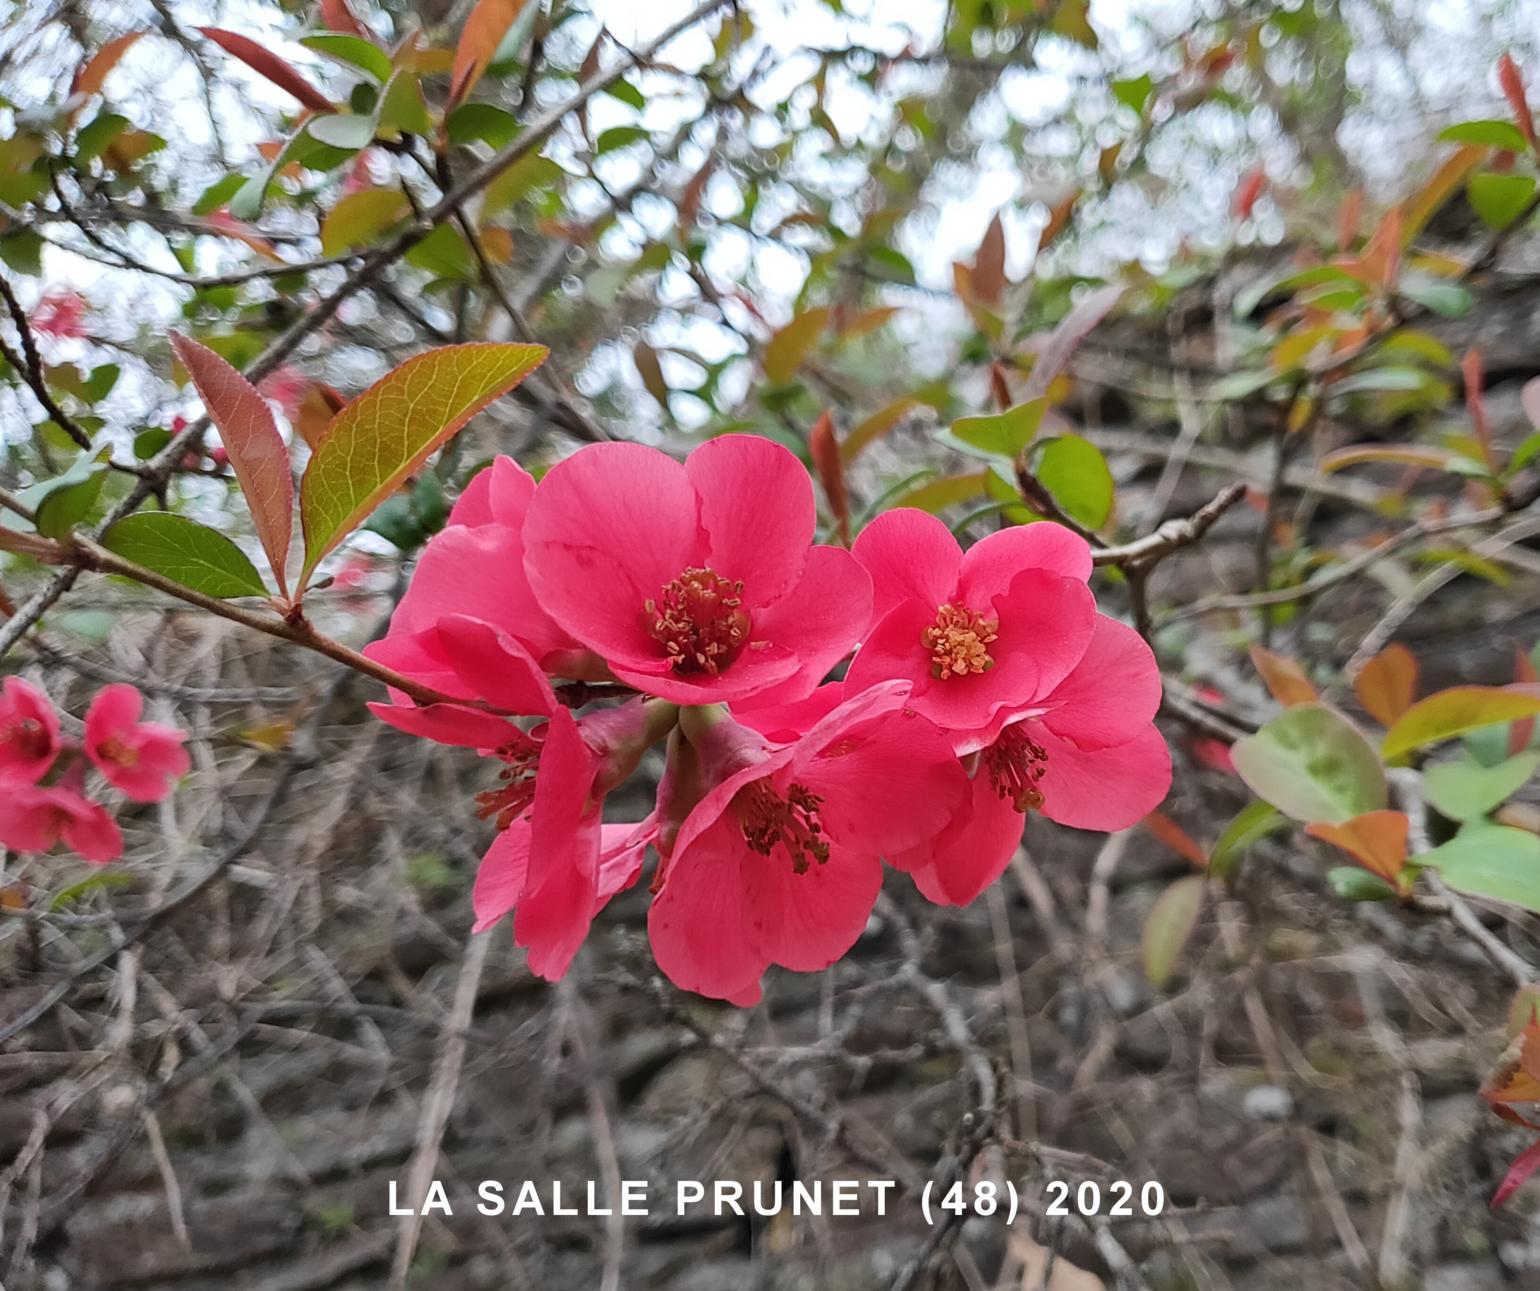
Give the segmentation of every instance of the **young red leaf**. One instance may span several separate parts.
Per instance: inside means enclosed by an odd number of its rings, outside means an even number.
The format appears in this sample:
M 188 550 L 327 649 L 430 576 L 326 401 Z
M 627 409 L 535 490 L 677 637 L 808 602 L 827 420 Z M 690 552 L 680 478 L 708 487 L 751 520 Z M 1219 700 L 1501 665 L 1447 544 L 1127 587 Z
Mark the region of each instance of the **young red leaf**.
M 215 352 L 173 331 L 170 336 L 174 351 L 192 379 L 211 421 L 218 429 L 241 488 L 250 507 L 256 531 L 271 564 L 280 593 L 288 597 L 286 570 L 292 533 L 294 494 L 289 454 L 264 398 L 239 372 Z
M 1392 644 L 1365 664 L 1353 681 L 1355 692 L 1365 711 L 1387 728 L 1395 723 L 1414 702 L 1418 669 L 1417 660 L 1405 646 Z
M 111 39 L 94 55 L 82 64 L 74 76 L 71 88 L 72 95 L 88 96 L 99 92 L 107 76 L 131 46 L 145 33 L 141 31 L 132 31 Z
M 1480 352 L 1471 347 L 1465 354 L 1462 361 L 1462 370 L 1466 405 L 1475 435 L 1481 447 L 1483 460 L 1489 469 L 1495 469 L 1496 463 L 1491 430 L 1483 399 L 1483 373 Z
M 1512 1194 L 1540 1169 L 1540 1140 L 1538 1140 L 1515 1159 L 1501 1184 L 1493 1196 L 1490 1204 L 1493 1209 L 1501 1207 Z
M 1250 657 L 1274 699 L 1286 707 L 1298 704 L 1315 702 L 1320 694 L 1296 661 L 1254 644 L 1250 651 Z
M 214 27 L 199 27 L 199 31 L 230 54 L 246 64 L 265 78 L 287 92 L 305 106 L 317 111 L 330 112 L 336 108 L 333 103 L 269 48 L 243 35 Z
M 1339 823 L 1320 822 L 1309 824 L 1305 832 L 1352 855 L 1364 868 L 1395 884 L 1405 867 L 1409 827 L 1408 817 L 1400 811 L 1382 810 L 1364 814 Z
M 1174 820 L 1160 811 L 1153 811 L 1146 816 L 1142 822 L 1149 831 L 1166 846 L 1201 870 L 1208 867 L 1208 856 L 1202 847 Z
M 991 221 L 977 250 L 972 268 L 971 284 L 976 297 L 987 306 L 998 307 L 1002 299 L 1005 283 L 1005 264 L 1006 252 L 1003 225 L 1000 217 L 997 213 Z
M 451 108 L 464 99 L 488 67 L 497 48 L 523 8 L 527 0 L 478 0 L 467 18 L 455 52 L 448 103 Z
M 1258 165 L 1246 171 L 1239 180 L 1232 196 L 1232 214 L 1238 220 L 1249 219 L 1267 186 L 1268 179 L 1265 167 Z
M 1500 88 L 1510 105 L 1516 124 L 1533 150 L 1538 147 L 1534 118 L 1528 102 L 1526 89 L 1521 72 L 1510 54 L 1504 53 L 1498 61 L 1497 70 Z
M 333 32 L 351 35 L 373 42 L 373 35 L 353 13 L 346 0 L 321 0 L 320 7 L 321 18 L 326 27 Z
M 848 547 L 851 541 L 849 507 L 842 459 L 831 415 L 826 411 L 820 417 L 809 434 L 809 450 L 836 525 L 836 530 L 842 544 Z
M 488 404 L 516 386 L 548 356 L 547 347 L 527 344 L 474 343 L 443 347 L 409 359 L 345 406 L 324 432 L 301 481 L 300 510 L 306 546 L 301 590 L 320 561 L 436 450 Z

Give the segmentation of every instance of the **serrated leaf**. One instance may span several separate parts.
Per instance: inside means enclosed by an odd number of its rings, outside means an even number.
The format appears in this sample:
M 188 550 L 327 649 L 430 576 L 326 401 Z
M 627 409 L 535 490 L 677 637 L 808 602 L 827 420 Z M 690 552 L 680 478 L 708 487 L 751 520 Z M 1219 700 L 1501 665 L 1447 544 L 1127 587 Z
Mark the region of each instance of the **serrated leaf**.
M 799 314 L 773 336 L 767 344 L 764 357 L 765 372 L 771 381 L 778 383 L 789 381 L 796 373 L 827 324 L 829 313 L 828 308 L 818 307 Z
M 1347 718 L 1323 704 L 1306 704 L 1290 708 L 1264 725 L 1256 734 L 1237 740 L 1230 751 L 1237 773 L 1255 794 L 1295 820 L 1337 822 L 1386 807 L 1387 789 L 1383 766 L 1371 744 Z
M 1532 777 L 1540 762 L 1540 752 L 1522 752 L 1493 766 L 1485 766 L 1470 757 L 1459 762 L 1441 763 L 1427 768 L 1424 775 L 1424 792 L 1430 804 L 1445 816 L 1457 821 L 1467 821 L 1486 815 L 1510 797 Z
M 240 548 L 221 532 L 170 512 L 142 512 L 127 516 L 112 526 L 103 538 L 102 545 L 121 556 L 190 589 L 221 599 L 245 596 L 265 596 L 268 592 L 255 566 Z
M 1450 887 L 1464 894 L 1508 903 L 1540 913 L 1540 837 L 1527 831 L 1503 826 L 1489 825 L 1465 829 L 1448 842 L 1416 858 L 1419 864 L 1435 868 Z
M 321 559 L 436 450 L 490 402 L 508 392 L 544 361 L 548 351 L 540 345 L 481 343 L 443 347 L 406 361 L 343 408 L 325 431 L 302 479 L 300 509 L 306 544 L 305 564 L 300 582 L 303 588 Z
M 340 198 L 323 220 L 320 231 L 322 251 L 326 256 L 334 256 L 370 243 L 387 230 L 406 219 L 411 213 L 410 205 L 404 193 L 394 189 L 372 188 L 352 192 Z
M 212 422 L 217 428 L 253 518 L 254 527 L 271 564 L 280 593 L 288 595 L 286 568 L 292 535 L 294 496 L 289 453 L 275 423 L 270 408 L 257 389 L 217 353 L 173 331 L 171 338 L 173 349 L 190 376 Z
M 1202 875 L 1192 875 L 1175 881 L 1163 891 L 1151 909 L 1142 931 L 1141 946 L 1145 976 L 1154 990 L 1163 990 L 1170 980 L 1179 958 L 1190 939 L 1202 910 L 1206 881 Z
M 1415 749 L 1442 741 L 1475 729 L 1540 713 L 1540 686 L 1513 685 L 1508 687 L 1465 686 L 1449 688 L 1412 705 L 1389 729 L 1381 746 L 1382 755 L 1388 759 L 1395 759 Z

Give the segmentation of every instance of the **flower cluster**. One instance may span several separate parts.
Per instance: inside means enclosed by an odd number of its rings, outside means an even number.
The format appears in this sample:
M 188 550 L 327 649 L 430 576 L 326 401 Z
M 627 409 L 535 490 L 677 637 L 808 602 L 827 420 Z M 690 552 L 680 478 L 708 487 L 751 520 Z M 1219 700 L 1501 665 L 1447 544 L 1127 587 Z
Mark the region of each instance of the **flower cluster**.
M 46 693 L 14 675 L 0 685 L 0 845 L 21 852 L 45 852 L 61 841 L 89 861 L 102 864 L 121 856 L 124 844 L 116 821 L 104 805 L 86 794 L 85 781 L 87 762 L 128 800 L 153 803 L 166 797 L 174 780 L 187 772 L 190 762 L 182 731 L 140 721 L 144 700 L 135 686 L 112 684 L 97 693 L 86 714 L 83 737 L 78 744 L 62 737 L 60 718 Z
M 944 523 L 907 508 L 880 515 L 847 550 L 813 543 L 817 515 L 809 476 L 791 452 L 766 439 L 731 434 L 706 442 L 681 463 L 650 447 L 619 443 L 588 446 L 552 468 L 540 483 L 504 457 L 474 479 L 423 556 L 386 636 L 368 653 L 446 700 L 422 705 L 399 693 L 373 709 L 387 722 L 420 736 L 477 749 L 502 768 L 479 808 L 499 829 L 474 885 L 478 928 L 507 916 L 534 972 L 553 980 L 565 972 L 597 911 L 638 877 L 650 846 L 657 854 L 648 929 L 658 965 L 680 987 L 751 1004 L 767 966 L 820 970 L 845 954 L 867 924 L 887 861 L 936 903 L 967 904 L 1005 869 L 1031 810 L 1080 829 L 1122 829 L 1155 807 L 1170 785 L 1170 757 L 1152 722 L 1161 695 L 1157 666 L 1139 635 L 1096 611 L 1087 543 L 1048 522 L 1001 530 L 963 552 Z M 636 824 L 605 823 L 604 799 L 660 743 L 668 756 L 653 812 Z

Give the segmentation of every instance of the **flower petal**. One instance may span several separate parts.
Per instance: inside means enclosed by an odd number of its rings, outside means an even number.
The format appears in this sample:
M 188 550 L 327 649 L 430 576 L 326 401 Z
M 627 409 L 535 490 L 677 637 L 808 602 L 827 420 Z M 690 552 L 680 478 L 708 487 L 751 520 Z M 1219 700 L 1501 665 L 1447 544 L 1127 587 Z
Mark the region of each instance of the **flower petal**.
M 1072 671 L 1045 697 L 1043 723 L 1056 734 L 1072 740 L 1082 748 L 1110 747 L 1132 741 L 1153 719 L 1161 703 L 1162 688 L 1159 668 L 1151 649 L 1135 630 L 1099 613 L 1085 654 Z
M 119 858 L 123 852 L 123 840 L 118 824 L 109 812 L 99 803 L 74 795 L 77 801 L 66 806 L 60 833 L 65 843 L 90 863 L 103 864 Z M 61 789 L 54 791 L 62 794 L 70 791 Z
M 420 706 L 371 702 L 366 706 L 379 719 L 408 734 L 449 745 L 489 751 L 502 747 L 516 734 L 516 729 L 507 721 L 480 709 L 445 703 Z
M 611 662 L 614 676 L 647 694 L 679 704 L 706 704 L 736 701 L 762 693 L 776 693 L 784 682 L 801 676 L 802 664 L 797 655 L 777 644 L 761 650 L 750 647 L 719 674 L 675 672 L 666 659 L 660 658 L 646 669 L 623 666 L 618 660 Z
M 507 829 L 499 832 L 484 856 L 476 874 L 473 889 L 473 907 L 476 917 L 473 931 L 479 933 L 487 930 L 512 911 L 523 896 L 528 869 L 531 832 L 529 820 L 527 816 L 514 820 Z
M 571 635 L 612 662 L 634 667 L 662 659 L 663 649 L 645 630 L 645 603 L 686 568 L 703 564 L 705 554 L 696 494 L 682 466 L 657 450 L 640 444 L 610 443 L 587 446 L 553 467 L 537 489 L 524 526 L 525 570 L 542 606 Z
M 981 608 L 1008 589 L 1013 579 L 1024 570 L 1039 569 L 1084 583 L 1090 576 L 1092 565 L 1089 545 L 1084 539 L 1059 524 L 1046 521 L 1011 527 L 991 533 L 969 548 L 962 559 L 957 586 L 962 602 L 971 608 Z
M 720 815 L 700 836 L 700 850 L 676 849 L 666 881 L 648 912 L 649 937 L 658 966 L 676 986 L 707 996 L 728 999 L 744 995 L 760 978 L 770 958 L 750 947 L 743 925 L 743 870 L 766 859 L 749 854 L 740 834 Z
M 521 528 L 536 487 L 534 478 L 509 457 L 499 454 L 487 468 L 477 473 L 462 492 L 450 513 L 446 526 L 478 527 L 489 524 L 500 524 L 513 529 Z
M 816 510 L 811 480 L 807 470 L 786 447 L 759 435 L 731 434 L 708 440 L 688 455 L 684 468 L 699 498 L 700 523 L 707 542 L 707 563 L 720 577 L 743 581 L 745 604 L 751 609 L 771 605 L 785 596 L 801 579 L 816 526 Z
M 840 847 L 825 864 L 813 864 L 799 874 L 780 851 L 768 857 L 753 856 L 742 868 L 744 934 L 751 945 L 772 962 L 797 971 L 820 971 L 844 956 L 864 930 L 882 883 L 882 866 L 876 856 Z
M 996 792 L 986 769 L 980 767 L 969 783 L 968 795 L 948 826 L 931 841 L 891 859 L 895 867 L 910 872 L 923 895 L 936 904 L 966 906 L 1001 875 L 1019 846 L 1026 817 Z
M 460 681 L 476 696 L 505 711 L 526 716 L 547 716 L 560 705 L 540 666 L 516 640 L 482 620 L 453 614 L 440 619 L 435 629 L 444 654 Z
M 1043 815 L 1061 824 L 1082 829 L 1108 832 L 1129 828 L 1162 803 L 1171 785 L 1171 763 L 1169 751 L 1157 728 L 1150 726 L 1129 743 L 1088 752 L 1034 724 L 1033 737 L 1047 752 L 1044 775 L 1038 786 L 1044 796 Z
M 910 599 L 920 600 L 931 613 L 953 598 L 963 558 L 960 546 L 945 524 L 934 516 L 914 508 L 897 508 L 880 514 L 858 534 L 851 551 L 872 577 L 874 596 L 874 620 L 887 615 L 897 604 Z

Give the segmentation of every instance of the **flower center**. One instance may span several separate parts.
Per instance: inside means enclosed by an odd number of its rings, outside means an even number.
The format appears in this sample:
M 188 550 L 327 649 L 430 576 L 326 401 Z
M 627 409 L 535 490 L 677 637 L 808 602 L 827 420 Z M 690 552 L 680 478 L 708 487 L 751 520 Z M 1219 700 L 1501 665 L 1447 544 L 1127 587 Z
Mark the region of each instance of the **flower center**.
M 983 764 L 997 793 L 1003 798 L 1011 800 L 1016 809 L 1024 813 L 1043 807 L 1044 795 L 1038 786 L 1046 770 L 1047 752 L 1028 736 L 1019 724 L 1005 729 L 996 740 L 983 754 Z
M 795 781 L 788 786 L 784 799 L 778 795 L 769 778 L 752 781 L 735 795 L 733 803 L 746 842 L 751 851 L 769 857 L 778 844 L 783 847 L 796 874 L 805 873 L 813 863 L 824 864 L 829 860 L 829 843 L 824 835 L 819 809 L 822 798 Z
M 139 758 L 138 751 L 116 738 L 109 738 L 98 743 L 98 752 L 102 757 L 124 768 L 131 768 L 138 764 Z
M 681 673 L 703 672 L 714 676 L 735 659 L 748 640 L 751 624 L 750 616 L 742 607 L 743 582 L 724 579 L 708 568 L 690 567 L 664 586 L 657 598 L 645 601 L 647 632 L 664 646 L 674 671 Z
M 13 743 L 23 757 L 34 759 L 46 756 L 50 747 L 49 738 L 41 722 L 34 718 L 22 718 L 0 728 L 0 744 Z
M 983 672 L 995 665 L 986 647 L 998 638 L 999 620 L 985 617 L 982 613 L 947 603 L 938 609 L 934 623 L 922 630 L 921 641 L 932 657 L 931 675 L 939 680 Z
M 497 830 L 505 830 L 532 805 L 535 794 L 535 784 L 542 744 L 526 733 L 518 732 L 514 739 L 498 751 L 497 755 L 505 765 L 499 777 L 501 783 L 498 788 L 477 795 L 478 815 L 481 819 L 494 818 Z

